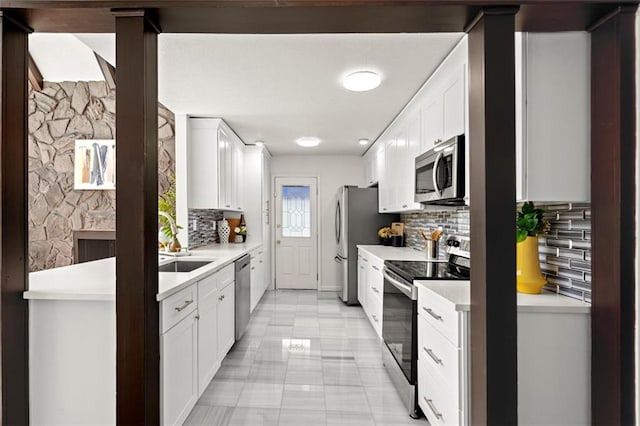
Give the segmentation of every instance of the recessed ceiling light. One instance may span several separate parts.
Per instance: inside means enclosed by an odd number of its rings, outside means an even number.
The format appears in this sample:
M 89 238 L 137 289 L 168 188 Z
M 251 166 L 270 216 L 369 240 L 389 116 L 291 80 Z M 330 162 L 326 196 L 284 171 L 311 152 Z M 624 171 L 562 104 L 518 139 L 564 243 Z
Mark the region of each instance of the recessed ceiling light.
M 359 144 L 362 145 L 367 145 L 369 143 L 369 139 L 365 138 L 360 138 L 359 140 Z
M 264 142 L 262 141 L 256 141 L 255 144 L 257 146 L 263 146 L 264 144 Z
M 296 142 L 299 146 L 306 147 L 314 147 L 320 144 L 320 139 L 313 137 L 303 137 L 298 139 L 297 138 Z
M 380 85 L 381 81 L 381 77 L 377 73 L 370 71 L 358 71 L 350 74 L 343 78 L 343 85 L 346 89 L 359 92 L 362 91 L 368 91 L 374 89 Z

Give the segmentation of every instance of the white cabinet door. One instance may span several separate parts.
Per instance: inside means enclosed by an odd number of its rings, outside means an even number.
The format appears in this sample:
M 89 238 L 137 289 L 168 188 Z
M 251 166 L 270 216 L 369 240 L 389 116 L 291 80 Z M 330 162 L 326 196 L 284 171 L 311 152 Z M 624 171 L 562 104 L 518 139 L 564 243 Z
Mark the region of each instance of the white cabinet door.
M 421 117 L 418 112 L 408 117 L 402 135 L 403 140 L 402 151 L 398 153 L 402 156 L 401 168 L 398 170 L 401 175 L 396 191 L 399 195 L 400 200 L 400 211 L 417 211 L 422 210 L 422 204 L 414 202 L 415 196 L 415 157 L 420 154 L 421 144 Z
M 447 140 L 457 135 L 465 134 L 465 112 L 466 64 L 456 64 L 456 69 L 452 70 L 451 77 L 443 93 L 442 101 L 443 105 L 443 140 Z
M 424 152 L 430 149 L 435 145 L 436 141 L 440 141 L 443 139 L 444 127 L 444 122 L 443 99 L 441 93 L 437 92 L 434 92 L 432 97 L 427 100 L 425 106 L 422 110 L 423 134 L 421 146 L 421 152 Z
M 197 337 L 198 324 L 196 317 L 196 310 L 160 337 L 161 351 L 161 377 L 162 425 L 169 425 L 182 424 L 198 400 L 198 388 Z
M 386 143 L 382 142 L 378 148 L 377 146 L 376 157 L 376 167 L 378 179 L 378 191 L 379 213 L 383 213 L 388 212 L 388 205 L 387 196 L 389 189 L 390 181 L 389 183 L 390 172 L 386 168 Z
M 220 196 L 219 207 L 222 209 L 231 209 L 232 205 L 232 181 L 231 177 L 232 169 L 232 161 L 233 153 L 232 142 L 228 134 L 224 129 L 220 128 L 218 131 L 218 156 L 219 160 L 218 164 L 219 176 L 219 198 Z
M 219 207 L 219 174 L 216 166 L 219 160 L 218 131 L 218 121 L 214 119 L 202 118 L 188 118 L 187 162 L 188 167 L 181 176 L 187 176 L 188 208 L 214 209 Z
M 232 164 L 233 168 L 231 176 L 232 176 L 232 185 L 231 208 L 233 210 L 242 211 L 244 206 L 243 201 L 243 183 L 244 179 L 243 170 L 243 165 L 244 153 L 243 151 L 244 145 L 240 140 L 235 140 L 233 146 L 233 160 Z
M 251 313 L 254 309 L 258 303 L 263 293 L 264 289 L 264 284 L 260 276 L 260 268 L 259 264 L 261 255 L 258 255 L 257 249 L 251 255 L 250 281 L 251 283 L 250 287 L 251 287 L 250 295 L 251 301 Z
M 521 87 L 516 89 L 517 200 L 521 201 L 528 200 L 547 202 L 590 202 L 590 93 L 590 35 L 584 32 L 565 32 L 561 33 L 516 33 L 516 81 Z
M 218 301 L 217 274 L 215 274 L 198 283 L 198 309 L 199 313 L 198 334 L 198 379 L 199 395 L 201 395 L 207 387 L 214 376 L 219 366 L 218 352 L 217 347 L 217 305 Z
M 367 274 L 366 263 L 361 255 L 359 255 L 358 258 L 358 300 L 366 314 L 367 312 L 367 302 L 366 304 L 367 296 Z
M 396 134 L 387 141 L 385 152 L 385 177 L 386 183 L 384 186 L 383 197 L 384 201 L 383 208 L 383 212 L 391 212 L 396 210 L 397 206 L 396 202 L 397 198 L 396 190 L 398 178 L 397 171 L 397 165 L 396 161 L 397 157 L 396 145 Z
M 218 297 L 217 312 L 218 360 L 221 361 L 235 342 L 235 283 L 233 281 L 221 290 Z

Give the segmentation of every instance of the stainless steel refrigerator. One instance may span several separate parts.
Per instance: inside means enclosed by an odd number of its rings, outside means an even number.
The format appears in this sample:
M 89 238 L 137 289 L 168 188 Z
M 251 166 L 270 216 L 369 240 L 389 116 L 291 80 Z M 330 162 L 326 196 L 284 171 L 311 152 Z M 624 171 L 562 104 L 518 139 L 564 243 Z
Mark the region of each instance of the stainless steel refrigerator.
M 339 263 L 341 268 L 340 278 L 342 286 L 341 299 L 350 306 L 358 303 L 357 286 L 357 244 L 379 244 L 377 233 L 378 229 L 384 226 L 391 226 L 391 223 L 399 221 L 399 215 L 393 214 L 378 214 L 378 188 L 359 188 L 355 186 L 343 186 L 338 189 L 336 204 L 335 217 L 335 232 L 337 247 L 337 254 L 334 260 Z

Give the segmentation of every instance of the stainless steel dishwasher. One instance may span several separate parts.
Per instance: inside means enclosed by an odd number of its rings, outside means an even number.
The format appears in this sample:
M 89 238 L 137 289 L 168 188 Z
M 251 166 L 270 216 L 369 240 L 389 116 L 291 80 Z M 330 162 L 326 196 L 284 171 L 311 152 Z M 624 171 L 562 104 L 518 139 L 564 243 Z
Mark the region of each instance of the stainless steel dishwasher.
M 248 325 L 250 314 L 250 289 L 251 285 L 250 280 L 250 255 L 246 255 L 235 261 L 235 340 L 238 341 L 243 335 Z

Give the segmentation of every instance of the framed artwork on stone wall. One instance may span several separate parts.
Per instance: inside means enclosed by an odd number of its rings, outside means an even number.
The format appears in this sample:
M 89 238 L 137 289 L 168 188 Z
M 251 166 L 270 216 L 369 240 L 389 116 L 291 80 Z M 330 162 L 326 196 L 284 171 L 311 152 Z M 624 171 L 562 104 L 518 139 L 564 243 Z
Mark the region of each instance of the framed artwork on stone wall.
M 75 145 L 74 168 L 74 190 L 115 190 L 115 139 L 105 140 L 93 139 L 95 140 L 76 140 Z

